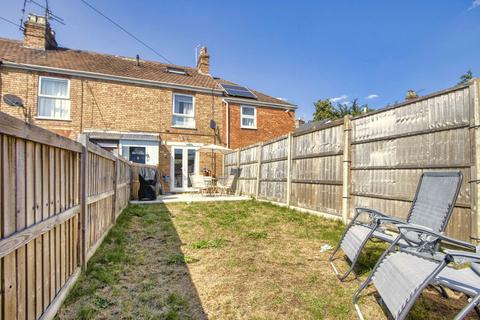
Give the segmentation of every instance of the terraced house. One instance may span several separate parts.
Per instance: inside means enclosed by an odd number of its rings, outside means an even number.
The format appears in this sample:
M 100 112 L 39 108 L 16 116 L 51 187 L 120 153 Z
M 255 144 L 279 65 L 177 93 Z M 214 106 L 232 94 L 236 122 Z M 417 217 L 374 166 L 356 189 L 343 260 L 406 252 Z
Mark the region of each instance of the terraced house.
M 73 139 L 77 139 L 80 134 L 87 134 L 90 139 L 103 147 L 132 161 L 159 166 L 164 190 L 185 191 L 189 188 L 188 174 L 210 167 L 212 162 L 211 155 L 197 150 L 204 144 L 214 144 L 236 148 L 271 139 L 294 130 L 295 105 L 214 76 L 210 74 L 210 57 L 206 48 L 201 48 L 196 67 L 186 67 L 142 60 L 138 57 L 130 58 L 64 48 L 57 45 L 54 33 L 45 17 L 30 15 L 24 27 L 24 39 L 20 41 L 0 38 L 0 92 L 2 96 L 0 110 Z M 217 155 L 216 168 L 220 171 L 222 158 Z

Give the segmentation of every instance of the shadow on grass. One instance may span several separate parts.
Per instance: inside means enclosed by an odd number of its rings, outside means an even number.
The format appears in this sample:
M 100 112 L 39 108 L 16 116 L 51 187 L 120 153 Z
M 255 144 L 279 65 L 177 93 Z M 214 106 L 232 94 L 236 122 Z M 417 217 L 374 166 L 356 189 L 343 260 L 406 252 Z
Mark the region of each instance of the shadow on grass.
M 171 220 L 171 213 L 164 204 L 156 205 L 131 205 L 124 210 L 102 244 L 89 262 L 86 270 L 68 296 L 56 318 L 63 319 L 119 318 L 126 319 L 208 319 L 189 272 L 188 264 L 197 262 L 194 258 L 184 255 L 182 251 L 182 242 Z

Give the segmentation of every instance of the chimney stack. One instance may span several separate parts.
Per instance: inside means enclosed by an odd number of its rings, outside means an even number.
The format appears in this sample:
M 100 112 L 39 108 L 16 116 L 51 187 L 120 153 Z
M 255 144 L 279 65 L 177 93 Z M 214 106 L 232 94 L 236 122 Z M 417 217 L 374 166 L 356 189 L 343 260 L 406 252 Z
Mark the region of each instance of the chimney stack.
M 54 49 L 58 47 L 55 37 L 55 32 L 51 29 L 47 18 L 43 16 L 38 16 L 33 14 L 29 14 L 28 19 L 24 25 L 24 35 L 23 46 L 29 48 L 40 50 Z
M 205 74 L 209 74 L 209 59 L 210 57 L 208 53 L 207 54 L 207 49 L 206 47 L 202 47 L 199 54 L 197 62 L 197 69 L 200 73 Z

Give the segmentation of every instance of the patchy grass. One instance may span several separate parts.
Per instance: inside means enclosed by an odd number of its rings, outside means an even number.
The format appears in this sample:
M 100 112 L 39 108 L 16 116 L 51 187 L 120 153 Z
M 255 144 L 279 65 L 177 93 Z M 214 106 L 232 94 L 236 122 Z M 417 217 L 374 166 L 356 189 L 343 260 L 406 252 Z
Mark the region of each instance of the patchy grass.
M 181 248 L 182 244 L 173 224 L 170 211 L 164 206 L 129 206 L 119 218 L 102 245 L 89 262 L 86 270 L 68 296 L 57 317 L 61 319 L 188 319 L 193 318 L 202 319 L 206 318 L 197 293 L 189 275 L 187 264 L 198 260 L 192 256 L 183 254 Z
M 319 249 L 323 244 L 336 245 L 344 228 L 341 222 L 324 219 L 267 203 L 252 201 L 237 202 L 180 203 L 168 205 L 129 206 L 120 217 L 117 224 L 89 263 L 87 269 L 69 295 L 58 315 L 60 319 L 296 319 L 351 319 L 356 317 L 351 300 L 360 283 L 352 278 L 344 283 L 339 283 L 328 264 L 329 252 L 320 253 Z M 434 319 L 451 318 L 465 303 L 464 299 L 446 301 L 433 292 L 427 291 L 411 312 L 411 319 Z M 384 245 L 372 243 L 362 258 L 360 267 L 356 270 L 361 280 L 365 278 L 384 249 Z M 360 301 L 367 319 L 386 319 L 385 313 L 376 301 L 374 290 L 369 290 Z M 348 265 L 343 259 L 338 259 L 337 264 L 344 270 Z
M 190 245 L 192 249 L 214 249 L 223 248 L 225 245 L 227 241 L 224 239 L 219 238 L 221 239 L 206 240 L 202 240 L 195 242 Z
M 168 261 L 169 264 L 193 263 L 199 260 L 195 258 L 190 256 L 186 256 L 182 254 L 177 254 L 179 253 L 171 255 L 170 254 Z
M 257 240 L 259 239 L 263 239 L 267 237 L 267 232 L 247 232 L 246 236 L 251 239 Z

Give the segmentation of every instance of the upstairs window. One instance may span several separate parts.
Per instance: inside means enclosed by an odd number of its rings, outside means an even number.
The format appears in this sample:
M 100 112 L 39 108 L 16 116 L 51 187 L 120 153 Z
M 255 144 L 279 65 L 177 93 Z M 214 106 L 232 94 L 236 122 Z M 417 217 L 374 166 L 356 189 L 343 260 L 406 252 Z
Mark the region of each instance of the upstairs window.
M 256 108 L 251 106 L 241 106 L 241 128 L 254 129 L 256 129 Z
M 37 117 L 47 119 L 70 120 L 70 81 L 67 79 L 44 77 L 40 77 L 39 84 L 38 104 Z
M 194 107 L 194 97 L 189 95 L 178 94 L 174 94 L 173 99 L 173 107 L 172 126 L 176 127 L 185 128 L 195 128 Z

